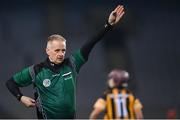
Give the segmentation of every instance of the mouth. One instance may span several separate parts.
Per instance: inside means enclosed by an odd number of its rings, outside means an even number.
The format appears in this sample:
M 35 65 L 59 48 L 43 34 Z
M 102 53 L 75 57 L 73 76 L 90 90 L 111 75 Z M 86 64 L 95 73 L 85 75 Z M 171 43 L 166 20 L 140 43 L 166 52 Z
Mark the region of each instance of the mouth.
M 64 59 L 62 58 L 56 58 L 60 61 L 62 61 Z

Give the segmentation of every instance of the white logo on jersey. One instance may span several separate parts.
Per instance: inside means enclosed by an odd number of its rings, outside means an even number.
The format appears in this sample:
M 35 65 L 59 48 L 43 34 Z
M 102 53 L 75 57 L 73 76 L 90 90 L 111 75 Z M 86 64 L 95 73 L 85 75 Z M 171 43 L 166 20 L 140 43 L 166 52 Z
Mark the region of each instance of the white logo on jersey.
M 49 87 L 51 83 L 52 82 L 48 79 L 45 79 L 43 80 L 43 84 L 45 87 Z

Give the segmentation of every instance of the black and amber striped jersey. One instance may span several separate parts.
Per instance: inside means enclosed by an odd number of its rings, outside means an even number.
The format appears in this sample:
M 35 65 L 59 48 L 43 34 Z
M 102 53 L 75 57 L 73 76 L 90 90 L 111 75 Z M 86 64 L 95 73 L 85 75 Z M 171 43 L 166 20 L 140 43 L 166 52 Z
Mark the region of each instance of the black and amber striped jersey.
M 114 88 L 109 90 L 108 90 L 104 92 L 103 96 L 97 100 L 94 106 L 94 108 L 98 108 L 104 110 L 105 110 L 105 114 L 104 119 L 135 119 L 136 117 L 134 112 L 142 109 L 142 105 L 139 100 L 135 98 L 135 97 L 130 90 L 124 88 L 122 89 Z

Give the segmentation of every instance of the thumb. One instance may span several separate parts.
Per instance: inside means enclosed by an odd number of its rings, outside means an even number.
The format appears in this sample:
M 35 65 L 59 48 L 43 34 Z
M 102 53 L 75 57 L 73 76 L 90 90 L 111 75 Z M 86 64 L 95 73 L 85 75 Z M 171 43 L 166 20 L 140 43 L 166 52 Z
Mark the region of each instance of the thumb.
M 116 11 L 113 11 L 112 14 L 115 18 L 117 15 Z

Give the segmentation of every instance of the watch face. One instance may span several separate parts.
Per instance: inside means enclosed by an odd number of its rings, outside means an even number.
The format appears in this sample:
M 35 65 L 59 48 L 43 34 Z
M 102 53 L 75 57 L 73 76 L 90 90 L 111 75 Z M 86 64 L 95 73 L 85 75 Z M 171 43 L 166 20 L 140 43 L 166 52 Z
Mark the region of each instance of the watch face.
M 51 85 L 51 81 L 49 79 L 45 79 L 43 80 L 43 84 L 45 87 L 49 87 Z

